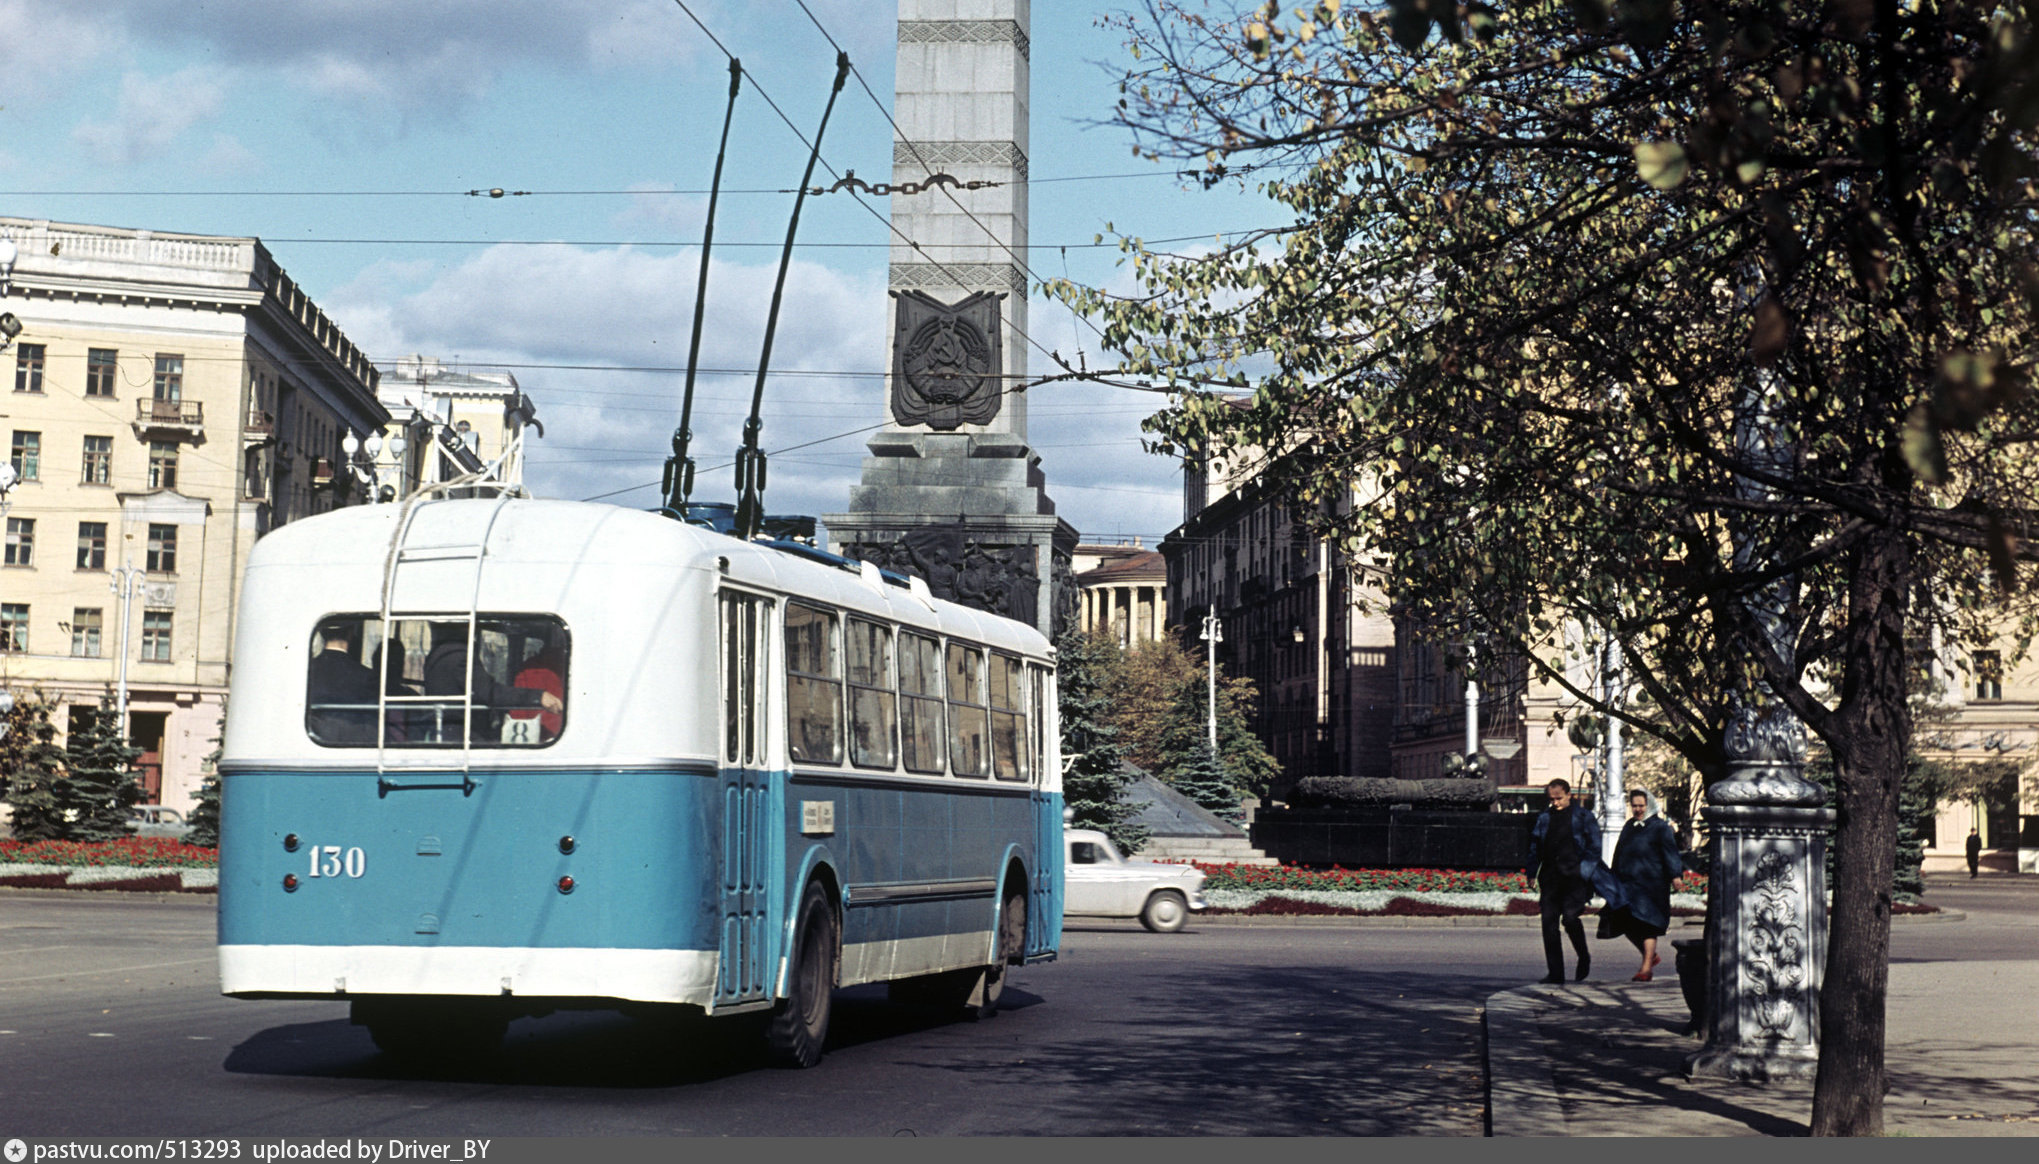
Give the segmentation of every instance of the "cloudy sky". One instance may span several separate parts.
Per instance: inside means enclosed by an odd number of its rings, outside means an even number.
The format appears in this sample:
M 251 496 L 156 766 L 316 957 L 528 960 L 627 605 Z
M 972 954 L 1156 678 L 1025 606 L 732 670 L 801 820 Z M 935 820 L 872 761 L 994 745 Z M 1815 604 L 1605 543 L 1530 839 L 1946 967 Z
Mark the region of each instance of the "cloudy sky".
M 703 216 L 727 84 L 726 59 L 670 0 L 0 0 L 0 214 L 162 230 L 256 236 L 361 347 L 382 362 L 415 352 L 513 372 L 538 404 L 546 435 L 531 451 L 528 481 L 538 494 L 650 506 L 678 412 Z M 687 0 L 751 75 L 732 135 L 711 285 L 696 424 L 701 500 L 728 499 L 727 457 L 739 442 L 778 254 L 805 150 L 758 95 L 767 92 L 807 133 L 820 116 L 835 52 L 793 0 Z M 1091 245 L 1107 225 L 1147 239 L 1204 236 L 1270 224 L 1276 212 L 1251 196 L 1186 190 L 1162 168 L 1132 158 L 1123 134 L 1087 125 L 1110 111 L 1118 40 L 1094 24 L 1100 8 L 1075 0 L 1039 0 L 1032 15 L 1031 265 L 1037 278 L 1065 275 L 1100 285 L 1123 280 L 1116 249 Z M 774 456 L 767 506 L 777 512 L 824 513 L 844 507 L 870 430 L 882 420 L 887 229 L 878 218 L 841 195 L 807 200 L 767 389 L 763 441 Z M 1161 402 L 1154 394 L 1075 384 L 1040 387 L 1030 399 L 1030 431 L 1059 511 L 1089 539 L 1163 535 L 1181 520 L 1177 466 L 1140 450 L 1139 421 Z M 893 0 L 808 0 L 882 102 L 891 102 L 896 10 Z M 824 163 L 876 179 L 890 175 L 891 126 L 853 79 L 828 126 Z M 1036 296 L 1028 330 L 1046 348 L 1099 365 L 1095 334 Z M 496 200 L 463 193 L 492 186 L 535 193 Z

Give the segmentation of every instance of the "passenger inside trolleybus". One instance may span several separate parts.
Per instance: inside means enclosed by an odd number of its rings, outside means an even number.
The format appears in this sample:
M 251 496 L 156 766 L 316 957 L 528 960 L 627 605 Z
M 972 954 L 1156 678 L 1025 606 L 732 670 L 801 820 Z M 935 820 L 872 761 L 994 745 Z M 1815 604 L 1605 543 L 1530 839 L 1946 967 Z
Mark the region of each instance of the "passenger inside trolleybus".
M 359 627 L 350 628 L 344 621 L 336 620 L 321 624 L 317 637 L 321 647 L 309 664 L 307 725 L 316 739 L 335 744 L 374 743 L 377 688 L 375 673 L 356 658 Z
M 471 673 L 474 714 L 468 727 L 473 744 L 501 743 L 498 713 L 515 709 L 539 709 L 557 714 L 565 707 L 559 696 L 541 687 L 511 686 L 492 674 L 479 658 L 470 659 L 467 626 L 464 622 L 432 622 L 431 627 L 432 647 L 424 666 L 425 695 L 459 697 L 464 691 L 463 672 Z

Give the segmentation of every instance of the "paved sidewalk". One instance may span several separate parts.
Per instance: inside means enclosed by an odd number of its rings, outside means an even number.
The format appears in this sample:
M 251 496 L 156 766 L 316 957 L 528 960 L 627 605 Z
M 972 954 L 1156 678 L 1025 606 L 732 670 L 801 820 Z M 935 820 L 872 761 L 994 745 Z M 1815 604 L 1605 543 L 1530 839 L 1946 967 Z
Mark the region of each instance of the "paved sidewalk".
M 1701 1042 L 1682 1032 L 1690 1019 L 1675 977 L 1661 973 L 1655 983 L 1597 982 L 1518 988 L 1491 996 L 1486 1010 L 1492 1131 L 1494 1136 L 1791 1136 L 1808 1134 L 1811 1082 L 1759 1086 L 1684 1077 L 1684 1060 Z M 1921 1136 L 2039 1136 L 2039 988 L 2039 960 L 1901 963 L 1891 965 L 1886 1056 L 1892 1082 L 1885 1108 L 1886 1134 Z

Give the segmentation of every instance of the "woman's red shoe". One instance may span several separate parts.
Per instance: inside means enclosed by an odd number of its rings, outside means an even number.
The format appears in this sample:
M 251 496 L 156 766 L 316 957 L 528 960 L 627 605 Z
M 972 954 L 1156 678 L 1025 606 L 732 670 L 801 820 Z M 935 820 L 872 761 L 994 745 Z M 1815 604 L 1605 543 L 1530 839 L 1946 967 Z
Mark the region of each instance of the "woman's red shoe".
M 1653 981 L 1653 976 L 1650 970 L 1645 970 L 1639 972 L 1632 976 L 1632 981 L 1645 982 Z

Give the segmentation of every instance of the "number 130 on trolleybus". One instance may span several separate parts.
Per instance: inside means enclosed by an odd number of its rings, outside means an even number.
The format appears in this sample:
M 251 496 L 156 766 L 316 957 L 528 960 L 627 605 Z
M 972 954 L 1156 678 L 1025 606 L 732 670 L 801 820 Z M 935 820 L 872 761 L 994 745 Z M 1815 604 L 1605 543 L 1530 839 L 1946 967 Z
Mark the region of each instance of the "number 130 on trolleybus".
M 668 1006 L 719 1015 L 762 1012 L 773 1058 L 806 1067 L 821 1058 L 835 987 L 884 981 L 900 994 L 986 1016 L 997 1006 L 1010 967 L 1055 958 L 1062 924 L 1062 806 L 1053 653 L 1033 627 L 933 598 L 923 583 L 803 547 L 744 541 L 651 513 L 609 506 L 503 496 L 352 507 L 285 525 L 258 541 L 247 565 L 223 758 L 219 955 L 223 993 L 242 998 L 342 1000 L 387 1055 L 425 1059 L 492 1048 L 512 1018 L 566 1008 Z

